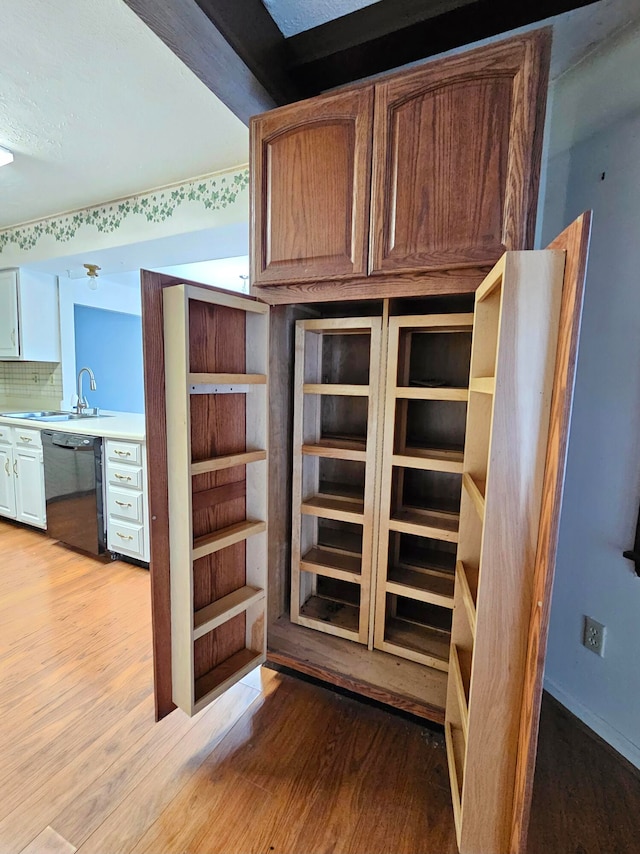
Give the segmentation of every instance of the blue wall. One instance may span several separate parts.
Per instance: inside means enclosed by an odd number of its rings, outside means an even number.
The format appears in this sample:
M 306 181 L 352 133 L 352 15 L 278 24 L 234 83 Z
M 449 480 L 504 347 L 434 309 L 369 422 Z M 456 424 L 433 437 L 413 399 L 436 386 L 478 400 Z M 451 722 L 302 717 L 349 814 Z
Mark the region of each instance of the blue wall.
M 97 406 L 101 409 L 140 413 L 144 412 L 142 343 L 141 317 L 134 315 L 75 304 L 74 315 L 76 372 L 83 366 L 90 367 L 94 371 L 97 387 L 95 392 L 90 392 L 88 378 L 83 376 L 83 388 L 90 406 Z

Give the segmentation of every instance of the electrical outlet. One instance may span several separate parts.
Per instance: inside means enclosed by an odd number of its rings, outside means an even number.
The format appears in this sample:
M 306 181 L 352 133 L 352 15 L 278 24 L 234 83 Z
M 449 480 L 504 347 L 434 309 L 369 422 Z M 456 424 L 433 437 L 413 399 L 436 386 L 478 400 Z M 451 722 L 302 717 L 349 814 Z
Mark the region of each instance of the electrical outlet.
M 606 627 L 602 624 L 590 617 L 585 615 L 584 620 L 584 625 L 583 638 L 582 642 L 585 647 L 601 657 L 604 657 L 604 647 L 606 631 Z

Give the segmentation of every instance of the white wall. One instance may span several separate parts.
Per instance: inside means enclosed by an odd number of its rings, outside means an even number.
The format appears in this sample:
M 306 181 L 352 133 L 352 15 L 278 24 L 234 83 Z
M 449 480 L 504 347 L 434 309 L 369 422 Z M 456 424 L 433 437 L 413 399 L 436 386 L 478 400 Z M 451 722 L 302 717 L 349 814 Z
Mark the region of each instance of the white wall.
M 76 388 L 74 305 L 84 305 L 127 313 L 141 315 L 141 301 L 139 283 L 139 274 L 133 273 L 130 284 L 125 276 L 109 278 L 100 277 L 98 287 L 95 291 L 89 288 L 86 279 L 77 279 L 59 278 L 59 300 L 62 374 L 62 408 L 67 409 L 73 405 Z
M 558 555 L 546 673 L 546 688 L 624 755 L 640 767 L 640 580 L 621 551 L 632 547 L 640 497 L 640 73 L 640 29 L 625 32 L 556 82 L 550 126 L 550 156 L 547 167 L 542 246 L 582 211 L 592 207 L 594 215 Z M 586 613 L 607 626 L 605 654 L 602 659 L 581 646 L 583 617 Z

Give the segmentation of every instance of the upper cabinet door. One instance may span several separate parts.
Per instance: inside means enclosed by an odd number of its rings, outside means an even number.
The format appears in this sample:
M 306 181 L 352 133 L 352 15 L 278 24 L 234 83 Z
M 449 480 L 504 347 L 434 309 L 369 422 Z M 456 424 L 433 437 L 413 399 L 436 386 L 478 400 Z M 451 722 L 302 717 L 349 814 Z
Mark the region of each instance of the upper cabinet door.
M 337 95 L 325 96 L 272 111 L 251 120 L 252 215 L 252 282 L 257 285 L 366 275 L 367 268 L 373 105 L 373 88 L 367 87 Z
M 18 283 L 16 270 L 2 270 L 0 274 L 0 358 L 11 358 L 20 356 L 18 330 Z
M 432 63 L 412 74 L 400 74 L 376 86 L 375 106 L 370 273 L 383 273 L 478 266 L 494 263 L 506 249 L 527 249 L 533 244 L 550 43 L 547 31 L 542 31 Z

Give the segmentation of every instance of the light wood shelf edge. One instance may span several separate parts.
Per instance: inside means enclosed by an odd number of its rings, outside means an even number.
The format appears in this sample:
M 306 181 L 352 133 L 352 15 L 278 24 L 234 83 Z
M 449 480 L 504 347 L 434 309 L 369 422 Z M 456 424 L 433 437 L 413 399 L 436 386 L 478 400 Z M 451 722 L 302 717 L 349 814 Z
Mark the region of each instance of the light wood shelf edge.
M 194 619 L 193 639 L 195 640 L 212 631 L 220 625 L 245 611 L 251 606 L 265 599 L 265 591 L 259 588 L 245 585 L 205 607 L 195 612 Z
M 460 585 L 461 592 L 472 635 L 475 639 L 476 629 L 476 610 L 466 573 L 466 569 L 462 561 L 457 561 L 456 566 L 456 574 L 457 580 Z
M 447 720 L 445 723 L 445 740 L 448 766 L 449 772 L 455 825 L 458 844 L 460 844 L 461 832 L 461 800 L 460 796 L 461 788 L 458 778 L 455 756 L 455 750 L 451 728 L 451 724 Z
M 396 386 L 394 392 L 395 399 L 427 400 L 442 401 L 459 401 L 463 402 L 468 400 L 469 392 L 469 388 L 457 387 L 429 387 L 407 386 Z
M 463 473 L 463 487 L 471 499 L 478 514 L 481 520 L 484 521 L 485 507 L 485 500 L 480 490 L 472 477 L 467 473 Z
M 195 560 L 225 548 L 250 537 L 265 532 L 267 522 L 247 520 L 219 530 L 214 533 L 195 539 L 190 559 Z
M 360 462 L 366 462 L 366 450 L 361 450 L 332 447 L 321 445 L 303 444 L 301 450 L 302 455 L 315 456 L 326 458 Z
M 479 377 L 471 378 L 469 388 L 470 392 L 475 392 L 492 395 L 495 394 L 495 376 L 488 376 L 486 377 Z
M 415 650 L 387 640 L 383 640 L 378 646 L 379 649 L 397 656 L 408 659 L 417 663 L 445 672 L 449 672 L 449 662 L 437 656 Z
M 432 454 L 426 451 L 421 455 L 396 454 L 392 455 L 391 466 L 417 469 L 430 471 L 454 473 L 462 473 L 463 469 L 463 453 L 454 451 L 448 452 L 441 451 L 437 452 L 434 450 Z
M 249 464 L 253 462 L 267 460 L 267 454 L 266 450 L 256 450 L 236 454 L 217 457 L 206 460 L 191 463 L 191 474 L 195 476 L 201 474 L 231 468 L 237 466 Z
M 468 738 L 468 726 L 469 716 L 468 705 L 463 682 L 457 647 L 454 643 L 452 643 L 450 653 L 450 671 L 453 677 L 458 703 L 463 734 L 466 742 Z
M 333 384 L 327 383 L 304 383 L 302 387 L 303 394 L 333 395 L 340 396 L 356 396 L 367 397 L 370 393 L 370 385 Z
M 386 592 L 390 594 L 398 595 L 406 598 L 431 604 L 452 610 L 454 606 L 453 596 L 448 596 L 444 594 L 440 594 L 427 590 L 410 586 L 387 579 L 386 586 Z
M 265 662 L 267 654 L 244 648 L 203 676 L 201 679 L 211 678 L 217 670 L 230 670 L 230 674 L 200 698 L 193 703 L 192 714 L 194 715 L 205 707 L 216 698 L 254 669 Z M 239 667 L 234 670 L 229 668 L 234 661 L 238 661 Z

